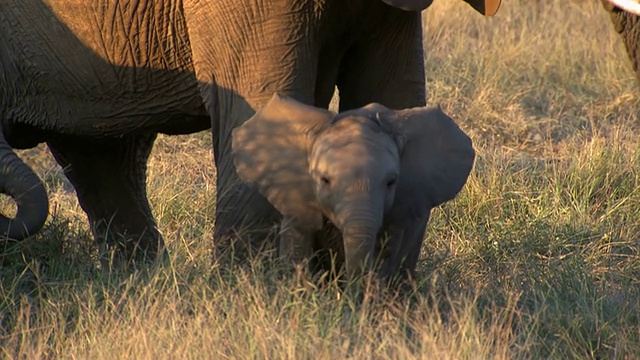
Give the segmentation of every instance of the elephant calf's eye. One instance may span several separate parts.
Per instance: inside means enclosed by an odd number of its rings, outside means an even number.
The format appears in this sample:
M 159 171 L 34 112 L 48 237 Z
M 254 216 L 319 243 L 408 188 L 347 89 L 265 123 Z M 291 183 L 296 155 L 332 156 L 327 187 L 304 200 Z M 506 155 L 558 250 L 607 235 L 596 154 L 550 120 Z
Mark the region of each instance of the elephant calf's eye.
M 386 185 L 388 188 L 392 188 L 396 183 L 396 179 L 391 179 L 387 181 Z
M 331 185 L 331 182 L 329 178 L 325 176 L 322 176 L 321 179 L 322 184 L 327 186 Z

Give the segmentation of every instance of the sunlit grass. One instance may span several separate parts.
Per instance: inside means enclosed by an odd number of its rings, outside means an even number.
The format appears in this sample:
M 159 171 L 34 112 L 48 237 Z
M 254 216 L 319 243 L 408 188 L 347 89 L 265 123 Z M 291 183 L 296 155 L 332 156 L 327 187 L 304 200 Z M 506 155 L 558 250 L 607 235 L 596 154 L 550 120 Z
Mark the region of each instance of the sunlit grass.
M 268 256 L 258 258 L 250 265 L 222 269 L 211 264 L 215 180 L 209 133 L 159 138 L 149 165 L 149 193 L 155 214 L 171 253 L 171 261 L 136 273 L 103 272 L 95 265 L 95 252 L 83 214 L 68 183 L 43 147 L 20 153 L 43 177 L 51 194 L 53 215 L 42 234 L 18 244 L 0 245 L 0 353 L 7 358 L 129 358 L 133 359 L 218 358 L 319 358 L 511 359 L 516 358 L 640 358 L 640 145 L 637 115 L 639 89 L 624 49 L 598 1 L 505 1 L 496 18 L 481 18 L 462 2 L 439 0 L 424 14 L 429 103 L 441 105 L 472 138 L 478 154 L 476 165 L 465 188 L 455 200 L 433 211 L 419 265 L 419 276 L 413 289 L 379 289 L 373 284 L 357 296 L 330 280 L 311 284 L 304 273 L 289 274 L 271 265 Z

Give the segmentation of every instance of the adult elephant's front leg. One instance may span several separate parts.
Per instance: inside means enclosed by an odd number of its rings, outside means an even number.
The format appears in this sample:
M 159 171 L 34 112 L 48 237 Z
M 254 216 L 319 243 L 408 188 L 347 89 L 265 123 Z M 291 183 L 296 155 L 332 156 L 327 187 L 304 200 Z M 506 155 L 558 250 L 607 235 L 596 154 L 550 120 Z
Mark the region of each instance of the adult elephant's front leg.
M 153 260 L 164 251 L 164 243 L 156 227 L 146 195 L 146 165 L 156 134 L 146 134 L 116 139 L 100 140 L 61 136 L 47 142 L 51 151 L 75 189 L 81 206 L 87 214 L 94 236 L 101 251 L 100 255 L 103 266 L 110 265 L 111 260 L 124 265 L 134 265 L 139 262 Z
M 279 222 L 280 215 L 262 195 L 242 182 L 237 175 L 231 156 L 231 138 L 232 130 L 246 121 L 270 99 L 274 92 L 280 92 L 307 103 L 314 103 L 314 98 L 317 59 L 311 56 L 315 45 L 303 31 L 314 26 L 300 27 L 314 17 L 314 3 L 291 0 L 273 2 L 220 0 L 216 1 L 185 1 L 184 6 L 196 74 L 200 84 L 200 93 L 211 117 L 217 175 L 217 196 L 214 243 L 216 257 L 231 247 L 230 242 L 241 246 L 234 248 L 235 255 L 241 255 L 247 251 L 257 251 L 274 244 L 269 234 L 274 225 Z
M 372 102 L 377 102 L 389 108 L 398 109 L 425 106 L 426 100 L 424 62 L 424 54 L 422 40 L 422 26 L 420 12 L 407 12 L 389 8 L 389 14 L 383 22 L 377 23 L 371 35 L 353 45 L 345 55 L 342 60 L 338 77 L 338 85 L 340 97 L 340 111 L 352 109 L 361 107 Z
M 228 146 L 213 145 L 220 151 L 216 151 L 217 179 L 217 196 L 214 233 L 214 261 L 239 259 L 243 260 L 251 257 L 262 251 L 275 248 L 275 242 L 276 232 L 273 225 L 278 223 L 280 215 L 264 197 L 254 189 L 241 182 L 231 161 L 230 150 Z M 213 143 L 220 143 L 216 138 Z

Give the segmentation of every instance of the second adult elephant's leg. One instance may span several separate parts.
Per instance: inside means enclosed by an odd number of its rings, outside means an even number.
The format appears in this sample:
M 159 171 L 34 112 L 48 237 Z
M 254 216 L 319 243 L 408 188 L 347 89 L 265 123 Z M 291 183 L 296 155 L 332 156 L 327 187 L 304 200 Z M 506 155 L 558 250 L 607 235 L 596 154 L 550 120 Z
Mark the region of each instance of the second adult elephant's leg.
M 422 29 L 420 13 L 416 12 L 407 12 L 389 8 L 389 14 L 383 22 L 377 23 L 370 36 L 356 43 L 344 56 L 341 62 L 338 78 L 338 84 L 340 99 L 340 111 L 361 107 L 372 102 L 377 102 L 390 108 L 399 109 L 425 105 L 426 100 L 424 62 L 424 54 L 422 42 Z
M 377 102 L 392 109 L 402 109 L 426 105 L 424 54 L 422 42 L 422 27 L 420 14 L 416 12 L 407 12 L 390 9 L 389 15 L 384 22 L 377 23 L 372 35 L 356 43 L 345 55 L 341 63 L 338 79 L 338 84 L 340 99 L 340 111 L 358 108 L 373 102 Z M 415 269 L 426 223 L 418 222 L 412 224 L 402 231 L 391 234 L 395 245 L 390 258 L 385 260 L 388 274 L 395 274 L 400 270 L 404 274 L 413 272 Z
M 48 144 L 55 158 L 64 169 L 66 175 L 75 188 L 81 207 L 86 212 L 95 238 L 99 246 L 101 260 L 105 266 L 113 255 L 113 261 L 130 265 L 144 261 L 154 260 L 164 249 L 164 244 L 153 218 L 146 194 L 146 165 L 156 134 L 146 134 L 135 136 L 103 140 L 87 139 L 71 137 L 58 137 L 49 141 Z
M 637 78 L 640 82 L 640 16 L 638 16 L 614 7 L 605 5 L 605 8 L 609 8 L 612 22 L 614 26 L 615 31 L 620 34 L 630 59 Z

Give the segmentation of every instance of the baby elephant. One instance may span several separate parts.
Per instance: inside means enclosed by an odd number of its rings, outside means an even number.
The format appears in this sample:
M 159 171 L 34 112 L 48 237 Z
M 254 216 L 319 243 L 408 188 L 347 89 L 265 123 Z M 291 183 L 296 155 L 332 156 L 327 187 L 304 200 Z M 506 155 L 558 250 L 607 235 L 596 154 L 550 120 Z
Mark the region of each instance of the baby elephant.
M 279 253 L 297 263 L 313 255 L 322 239 L 316 239 L 327 222 L 341 234 L 342 253 L 348 275 L 353 276 L 370 269 L 374 264 L 382 276 L 414 272 L 431 209 L 455 197 L 465 183 L 473 165 L 475 154 L 470 140 L 451 119 L 438 108 L 415 108 L 395 111 L 376 103 L 336 115 L 326 110 L 306 105 L 276 93 L 267 105 L 234 131 L 232 142 L 234 161 L 240 178 L 258 189 L 283 216 Z

